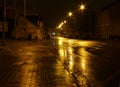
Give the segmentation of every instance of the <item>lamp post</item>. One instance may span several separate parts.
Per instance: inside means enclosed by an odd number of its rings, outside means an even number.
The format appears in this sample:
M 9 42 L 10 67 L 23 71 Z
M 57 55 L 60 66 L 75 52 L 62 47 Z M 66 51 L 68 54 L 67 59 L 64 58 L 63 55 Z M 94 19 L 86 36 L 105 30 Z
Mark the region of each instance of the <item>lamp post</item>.
M 15 24 L 15 30 L 16 28 L 16 4 L 15 0 L 14 1 L 14 10 L 15 14 L 14 12 L 15 16 L 15 21 L 14 26 Z
M 89 26 L 88 24 L 89 28 L 89 33 L 91 36 L 91 14 L 90 9 L 86 8 L 88 9 L 88 22 Z M 83 4 L 82 4 L 81 3 L 80 8 L 82 10 L 82 14 L 84 9 L 85 9 L 85 5 Z
M 89 35 L 91 35 L 91 13 L 89 8 L 88 12 L 89 20 Z
M 69 13 L 68 13 L 69 18 L 70 17 L 74 14 L 70 11 Z
M 26 0 L 24 0 L 24 4 L 23 2 L 24 6 L 24 10 L 23 15 L 25 19 L 26 15 Z M 25 35 L 25 40 L 27 37 L 27 31 L 26 27 L 24 27 Z
M 24 0 L 24 18 L 26 15 L 26 0 Z
M 6 12 L 6 0 L 4 0 L 3 3 L 4 7 L 3 5 L 3 17 L 2 30 L 2 46 L 5 46 L 5 24 Z
M 85 10 L 85 5 L 83 4 L 81 4 L 79 8 L 81 11 L 82 9 L 82 15 L 83 13 L 84 8 Z
M 80 7 L 81 10 L 84 10 L 85 9 L 85 5 L 83 4 L 81 4 Z

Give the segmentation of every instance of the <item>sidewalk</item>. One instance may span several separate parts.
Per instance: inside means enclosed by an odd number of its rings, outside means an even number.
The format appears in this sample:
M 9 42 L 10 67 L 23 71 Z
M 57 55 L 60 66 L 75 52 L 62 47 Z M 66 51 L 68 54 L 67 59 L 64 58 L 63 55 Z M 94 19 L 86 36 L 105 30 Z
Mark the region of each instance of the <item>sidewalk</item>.
M 8 45 L 4 46 L 5 47 L 0 46 L 0 87 L 76 87 L 74 80 L 64 68 L 58 59 L 57 59 L 52 50 L 52 47 L 47 45 L 41 45 L 43 44 L 42 42 L 38 43 L 23 41 L 24 42 L 15 41 L 17 42 L 13 41 L 11 42 L 7 42 Z

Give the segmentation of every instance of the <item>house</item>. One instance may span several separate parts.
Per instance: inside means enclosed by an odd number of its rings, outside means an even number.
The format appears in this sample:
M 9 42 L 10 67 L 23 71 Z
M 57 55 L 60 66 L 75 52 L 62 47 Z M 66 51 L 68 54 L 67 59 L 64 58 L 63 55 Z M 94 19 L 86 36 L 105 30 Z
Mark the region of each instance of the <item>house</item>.
M 43 30 L 40 28 L 30 20 L 25 17 L 21 16 L 19 12 L 18 13 L 17 9 L 9 7 L 7 7 L 6 10 L 6 17 L 5 17 L 7 28 L 4 29 L 6 29 L 5 32 L 5 36 L 8 38 L 12 38 L 10 37 L 17 39 L 41 39 L 45 38 L 43 36 Z M 4 8 L 0 7 L 0 22 L 1 20 L 0 25 L 0 35 L 2 38 L 2 29 L 3 13 L 3 9 Z M 37 23 L 37 22 L 35 19 L 36 23 Z
M 37 14 L 32 13 L 28 13 L 30 14 L 27 14 L 26 18 L 30 21 L 41 31 L 43 32 L 41 33 L 45 36 L 47 34 L 48 30 L 47 23 L 45 19 L 41 16 Z
M 120 1 L 115 1 L 115 2 L 107 6 L 100 11 L 98 15 L 97 26 L 97 28 L 96 33 L 98 38 L 108 39 L 119 38 L 120 38 Z
M 19 18 L 18 16 L 17 23 L 18 23 L 16 27 L 13 31 L 12 33 L 12 37 L 16 39 L 42 39 L 42 31 L 40 30 L 33 24 L 28 20 L 22 16 L 20 16 Z

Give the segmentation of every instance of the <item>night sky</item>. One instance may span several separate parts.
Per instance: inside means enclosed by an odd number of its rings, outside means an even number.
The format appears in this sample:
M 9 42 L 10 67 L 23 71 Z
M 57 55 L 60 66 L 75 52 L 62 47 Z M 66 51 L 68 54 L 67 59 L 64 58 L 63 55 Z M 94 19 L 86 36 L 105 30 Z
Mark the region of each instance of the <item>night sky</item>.
M 74 9 L 74 8 L 78 7 L 78 6 L 81 2 L 82 1 L 86 2 L 88 3 L 86 4 L 91 4 L 91 5 L 94 9 L 98 9 L 103 7 L 108 4 L 114 1 L 117 1 L 115 0 L 83 0 L 79 1 L 81 0 L 26 0 L 26 14 L 29 14 L 29 12 L 36 13 L 43 17 L 48 23 L 48 25 L 52 26 L 56 26 L 56 23 L 59 22 L 60 19 L 66 15 L 67 15 L 67 11 L 68 13 L 69 11 Z M 24 7 L 23 2 L 25 0 L 16 0 L 16 5 L 17 9 L 23 11 L 23 5 Z M 12 7 L 14 6 L 13 4 L 14 0 L 5 0 L 7 1 L 7 5 L 8 7 Z M 0 0 L 0 5 L 2 5 L 2 0 Z

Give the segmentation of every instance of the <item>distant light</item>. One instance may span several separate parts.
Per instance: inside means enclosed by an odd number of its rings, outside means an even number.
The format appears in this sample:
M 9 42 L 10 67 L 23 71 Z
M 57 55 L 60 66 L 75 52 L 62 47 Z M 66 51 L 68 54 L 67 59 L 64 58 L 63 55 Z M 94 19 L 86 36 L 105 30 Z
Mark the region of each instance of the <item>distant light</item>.
M 52 32 L 52 35 L 56 35 L 56 33 L 54 32 Z
M 80 9 L 83 10 L 85 9 L 85 5 L 83 3 L 81 6 L 80 4 Z
M 58 27 L 59 29 L 63 27 L 62 26 L 67 22 L 65 21 L 64 21 L 60 23 Z
M 64 20 L 64 24 L 65 23 L 68 21 Z
M 69 12 L 68 15 L 69 16 L 71 17 L 72 16 L 72 12 Z
M 58 28 L 61 28 L 62 26 L 62 24 L 59 24 Z

